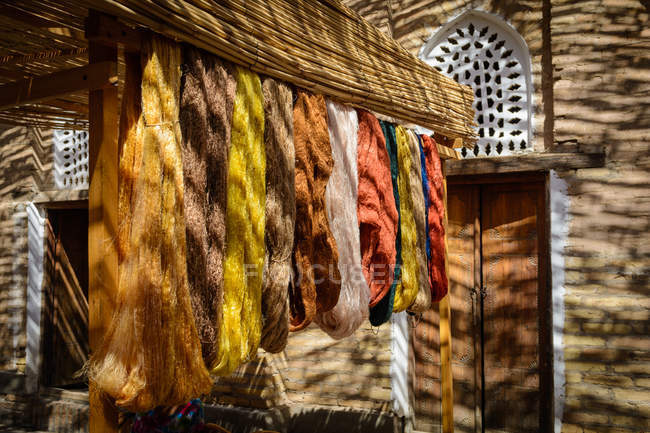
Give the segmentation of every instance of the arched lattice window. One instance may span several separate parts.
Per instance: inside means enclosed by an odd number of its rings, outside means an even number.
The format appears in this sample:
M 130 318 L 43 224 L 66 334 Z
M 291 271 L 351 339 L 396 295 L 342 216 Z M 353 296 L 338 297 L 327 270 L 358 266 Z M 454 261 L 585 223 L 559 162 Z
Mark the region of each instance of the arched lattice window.
M 54 165 L 54 174 L 55 184 L 57 189 L 88 189 L 89 164 L 88 159 L 88 132 L 80 130 L 53 130 L 53 137 Z
M 514 153 L 532 150 L 531 111 L 531 79 L 529 54 L 525 42 L 517 32 L 498 18 L 483 12 L 469 11 L 442 27 L 424 47 L 419 56 L 426 62 L 461 83 L 469 85 L 474 89 L 475 95 L 474 107 L 476 111 L 475 119 L 478 126 L 479 139 L 473 150 L 463 149 L 463 157 L 510 155 Z

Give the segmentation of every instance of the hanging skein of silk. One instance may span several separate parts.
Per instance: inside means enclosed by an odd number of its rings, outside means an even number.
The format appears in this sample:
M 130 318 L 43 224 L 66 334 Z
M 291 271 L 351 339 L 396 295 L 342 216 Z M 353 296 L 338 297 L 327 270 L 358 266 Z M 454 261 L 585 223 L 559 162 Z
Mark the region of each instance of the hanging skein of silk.
M 225 250 L 226 187 L 231 126 L 236 83 L 232 68 L 216 57 L 195 48 L 188 47 L 183 50 L 184 58 L 184 70 L 181 93 L 180 122 L 183 138 L 183 166 L 185 193 L 185 213 L 187 244 L 187 261 L 189 285 L 196 326 L 201 340 L 203 357 L 208 368 L 214 365 L 218 354 L 218 331 L 222 314 L 223 286 L 223 261 Z
M 296 201 L 296 219 L 293 263 L 295 279 L 290 291 L 290 331 L 297 331 L 303 329 L 310 324 L 316 314 L 330 311 L 337 303 L 340 291 L 340 274 L 338 268 L 338 255 L 337 246 L 329 226 L 325 204 L 325 191 L 333 166 L 332 154 L 327 123 L 327 112 L 325 100 L 322 95 L 314 95 L 298 89 L 293 114 L 294 140 L 296 156 L 295 177 Z
M 395 130 L 397 149 L 398 175 L 398 186 L 400 206 L 401 246 L 402 260 L 401 283 L 397 288 L 394 301 L 393 312 L 402 312 L 411 306 L 415 300 L 419 289 L 419 280 L 416 250 L 417 242 L 417 234 L 413 211 L 410 177 L 411 167 L 411 159 L 409 141 L 406 131 L 402 126 L 397 126 Z
M 113 398 L 119 407 L 138 412 L 149 410 L 157 406 L 174 406 L 211 390 L 211 381 L 201 355 L 201 348 L 192 313 L 187 277 L 182 165 L 181 158 L 181 140 L 179 123 L 180 50 L 177 44 L 153 36 L 144 41 L 142 50 L 141 113 L 137 107 L 139 103 L 137 69 L 133 56 L 127 54 L 127 76 L 123 100 L 120 141 L 123 147 L 119 164 L 120 175 L 118 215 L 120 222 L 118 292 L 114 315 L 101 345 L 92 357 L 88 368 L 89 376 L 101 391 Z
M 268 352 L 275 353 L 282 351 L 286 347 L 289 328 L 289 282 L 291 275 L 291 261 L 294 238 L 295 212 L 295 153 L 293 140 L 292 91 L 287 85 L 269 78 L 265 78 L 262 85 L 264 98 L 265 124 L 266 179 L 266 203 L 265 216 L 266 220 L 265 239 L 266 252 L 262 293 L 262 306 L 263 324 L 261 347 Z
M 385 140 L 386 148 L 390 161 L 391 184 L 397 211 L 397 230 L 395 242 L 395 248 L 396 252 L 394 265 L 392 270 L 393 276 L 392 284 L 389 292 L 390 296 L 387 296 L 376 305 L 370 309 L 370 321 L 373 326 L 378 326 L 388 321 L 393 311 L 395 298 L 398 292 L 401 292 L 401 269 L 402 265 L 401 238 L 401 218 L 400 213 L 401 207 L 398 186 L 398 173 L 397 146 L 395 132 L 395 126 L 388 122 L 381 120 L 379 121 Z
M 363 274 L 370 289 L 370 298 L 369 307 L 373 308 L 385 298 L 394 296 L 394 291 L 391 291 L 393 279 L 392 271 L 396 258 L 396 240 L 398 224 L 398 214 L 392 187 L 390 161 L 383 133 L 378 119 L 372 114 L 364 110 L 357 110 L 359 127 L 358 132 L 358 148 L 357 155 L 359 179 L 357 211 L 359 226 Z M 392 309 L 393 301 L 389 300 Z
M 264 117 L 262 88 L 259 75 L 238 66 L 236 72 L 237 87 L 235 96 L 228 169 L 226 223 L 226 251 L 224 263 L 224 284 L 223 317 L 220 323 L 219 336 L 219 357 L 211 373 L 217 375 L 229 375 L 242 363 L 251 359 L 256 355 L 261 337 L 261 298 L 263 267 L 265 250 L 264 243 L 266 182 L 265 177 Z
M 424 152 L 429 183 L 429 199 L 428 218 L 430 246 L 429 272 L 432 294 L 432 302 L 438 302 L 448 293 L 448 283 L 445 266 L 444 219 L 444 191 L 442 165 L 434 139 L 426 135 L 422 135 L 422 141 Z
M 429 183 L 427 169 L 426 158 L 423 147 L 422 136 L 418 134 L 415 134 L 418 140 L 418 144 L 421 164 L 422 172 L 422 185 L 425 207 L 425 246 L 427 258 L 427 275 L 428 273 L 428 264 L 431 254 L 430 247 L 430 243 L 428 219 L 430 201 L 429 200 Z M 431 286 L 430 280 L 428 285 Z
M 341 290 L 338 303 L 331 311 L 317 314 L 314 319 L 318 325 L 333 338 L 340 339 L 351 335 L 368 318 L 369 312 L 368 302 L 370 295 L 370 290 L 361 270 L 361 253 L 357 213 L 358 187 L 357 152 L 358 118 L 355 110 L 328 100 L 327 105 L 329 134 L 334 165 L 325 194 L 328 220 L 337 245 L 339 256 L 338 266 L 341 276 Z
M 426 220 L 425 201 L 423 193 L 422 172 L 419 143 L 417 136 L 413 131 L 407 130 L 408 141 L 411 161 L 410 167 L 409 178 L 411 195 L 413 206 L 413 216 L 416 228 L 416 241 L 415 252 L 418 270 L 418 292 L 415 300 L 407 310 L 414 313 L 426 311 L 431 305 L 431 293 L 428 275 L 428 258 L 426 250 L 426 239 L 428 235 L 426 228 Z

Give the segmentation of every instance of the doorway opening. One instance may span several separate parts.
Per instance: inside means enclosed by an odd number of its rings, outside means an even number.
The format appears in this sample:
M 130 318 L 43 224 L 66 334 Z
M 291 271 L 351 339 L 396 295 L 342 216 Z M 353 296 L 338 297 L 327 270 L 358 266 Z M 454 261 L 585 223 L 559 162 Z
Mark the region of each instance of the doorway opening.
M 43 298 L 43 339 L 42 343 L 43 357 L 41 376 L 41 382 L 43 386 L 71 389 L 88 389 L 85 379 L 77 374 L 88 359 L 89 352 L 88 329 L 88 212 L 86 202 L 68 207 L 48 209 L 45 230 Z

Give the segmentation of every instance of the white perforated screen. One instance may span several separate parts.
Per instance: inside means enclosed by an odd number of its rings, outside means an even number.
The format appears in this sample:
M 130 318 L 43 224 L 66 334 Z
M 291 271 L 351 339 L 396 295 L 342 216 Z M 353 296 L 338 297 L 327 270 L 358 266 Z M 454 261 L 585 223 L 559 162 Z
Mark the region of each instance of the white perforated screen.
M 471 13 L 445 27 L 427 44 L 421 57 L 428 63 L 460 83 L 470 85 L 474 90 L 477 128 L 479 139 L 473 150 L 463 149 L 463 157 L 509 155 L 513 153 L 530 150 L 530 98 L 529 91 L 530 75 L 529 64 L 525 50 L 521 43 L 493 19 L 488 20 L 483 18 L 483 14 Z
M 54 176 L 57 189 L 88 189 L 88 132 L 80 130 L 54 130 L 53 135 L 54 167 Z

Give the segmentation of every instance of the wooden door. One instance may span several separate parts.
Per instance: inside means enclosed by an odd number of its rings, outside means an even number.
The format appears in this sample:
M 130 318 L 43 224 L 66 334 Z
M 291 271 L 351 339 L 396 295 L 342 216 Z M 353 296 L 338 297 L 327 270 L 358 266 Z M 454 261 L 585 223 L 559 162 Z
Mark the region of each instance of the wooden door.
M 540 259 L 540 240 L 545 238 L 544 198 L 542 184 L 516 184 L 512 185 L 493 185 L 482 187 L 481 207 L 483 304 L 484 408 L 485 432 L 495 433 L 536 432 L 540 430 L 540 311 L 538 300 L 540 293 Z
M 549 342 L 545 336 L 550 332 L 543 319 L 547 306 L 545 284 L 546 239 L 544 185 L 542 178 L 535 182 L 508 184 L 450 184 L 448 196 L 448 246 L 451 310 L 454 392 L 454 423 L 456 432 L 516 432 L 545 431 L 545 417 L 550 417 L 550 411 L 541 401 L 540 390 L 549 383 L 548 371 L 541 371 L 540 364 L 549 353 L 538 349 Z M 415 431 L 441 432 L 438 312 L 435 308 L 423 315 L 413 332 L 414 369 L 413 388 L 415 407 Z

